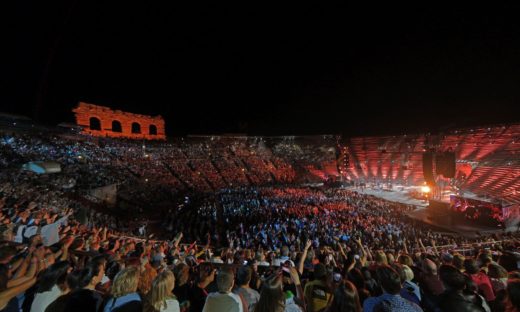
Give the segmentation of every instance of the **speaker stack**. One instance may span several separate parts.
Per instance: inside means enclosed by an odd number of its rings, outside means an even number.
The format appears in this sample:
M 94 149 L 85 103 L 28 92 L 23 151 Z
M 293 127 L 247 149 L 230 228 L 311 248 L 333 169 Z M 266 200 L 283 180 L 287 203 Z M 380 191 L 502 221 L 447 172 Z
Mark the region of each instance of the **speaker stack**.
M 451 151 L 440 153 L 434 153 L 432 150 L 427 152 L 423 153 L 423 172 L 425 180 L 429 185 L 436 185 L 434 172 L 433 168 L 433 164 L 435 161 L 435 172 L 438 176 L 442 174 L 445 178 L 454 178 L 456 173 L 456 162 L 455 153 Z
M 423 153 L 423 172 L 424 178 L 427 184 L 431 186 L 435 186 L 437 184 L 436 183 L 433 171 L 433 158 L 434 154 L 432 151 L 428 151 Z

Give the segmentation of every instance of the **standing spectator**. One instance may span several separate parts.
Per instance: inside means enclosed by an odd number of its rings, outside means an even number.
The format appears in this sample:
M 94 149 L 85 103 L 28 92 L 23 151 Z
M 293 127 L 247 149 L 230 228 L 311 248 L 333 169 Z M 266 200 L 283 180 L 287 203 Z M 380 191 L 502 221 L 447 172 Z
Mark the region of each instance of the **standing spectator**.
M 69 293 L 61 296 L 52 303 L 46 308 L 45 312 L 64 312 L 68 311 L 67 306 L 68 302 L 71 297 L 71 295 L 75 293 L 75 291 L 81 289 L 81 280 L 83 271 L 79 270 L 75 270 L 70 273 L 67 276 L 66 284 L 68 289 L 69 289 Z
M 205 268 L 200 270 L 198 280 L 191 290 L 189 294 L 190 312 L 201 312 L 205 304 L 208 293 L 207 289 L 208 285 L 212 283 L 215 278 L 216 270 L 208 266 Z
M 466 289 L 467 281 L 468 277 L 466 276 L 455 267 L 451 265 L 442 265 L 440 268 L 440 277 L 446 289 L 439 297 L 439 309 L 444 312 L 455 311 L 471 311 L 490 312 L 490 308 L 484 299 L 476 293 Z
M 31 306 L 31 312 L 44 312 L 48 305 L 49 305 L 55 300 L 63 294 L 63 290 L 68 271 L 70 268 L 69 263 L 65 261 L 61 261 L 53 264 L 43 272 L 43 274 L 38 284 L 37 291 Z
M 520 279 L 512 279 L 508 281 L 507 289 L 506 310 L 508 312 L 516 312 L 520 311 Z
M 353 284 L 348 281 L 344 281 L 336 290 L 331 305 L 327 308 L 326 312 L 361 312 L 362 310 L 357 290 Z
M 330 283 L 328 279 L 327 269 L 324 264 L 320 263 L 314 266 L 314 279 L 310 282 L 305 285 L 304 295 L 306 302 L 307 307 L 309 312 L 316 312 L 320 311 L 325 308 L 329 304 L 332 297 L 332 293 Z
M 292 267 L 296 266 L 295 265 L 294 262 L 290 259 L 289 255 L 290 251 L 288 247 L 287 246 L 283 246 L 281 250 L 281 254 L 279 258 L 274 259 L 273 264 L 273 266 L 279 266 L 283 265 L 286 261 L 289 261 L 290 262 Z
M 95 288 L 101 281 L 104 275 L 104 265 L 101 263 L 92 263 L 81 271 L 79 282 L 80 289 L 72 292 L 66 305 L 65 311 L 75 311 L 96 312 L 100 310 L 103 300 L 102 296 Z
M 243 266 L 238 269 L 237 276 L 237 287 L 233 292 L 237 294 L 244 300 L 250 311 L 252 311 L 253 306 L 259 301 L 260 295 L 256 290 L 252 289 L 249 285 L 251 281 L 253 271 L 251 267 Z
M 117 274 L 112 285 L 111 290 L 112 297 L 109 299 L 104 308 L 104 312 L 142 312 L 142 305 L 141 298 L 137 292 L 139 280 L 139 269 L 136 267 L 130 267 L 122 270 Z
M 218 293 L 213 293 L 209 294 L 204 305 L 203 312 L 220 312 L 224 311 L 229 312 L 244 312 L 244 304 L 241 299 L 240 296 L 233 293 L 231 291 L 234 285 L 234 275 L 232 271 L 228 270 L 221 270 L 218 274 L 217 279 Z M 247 312 L 247 305 L 245 310 Z
M 144 311 L 147 312 L 180 312 L 180 308 L 179 303 L 173 294 L 172 291 L 175 285 L 175 278 L 173 273 L 169 270 L 165 270 L 157 276 L 153 282 L 151 289 L 148 294 L 147 302 L 146 300 Z
M 420 305 L 421 301 L 421 292 L 419 286 L 413 282 L 414 274 L 410 267 L 406 265 L 402 265 L 401 274 L 401 279 L 403 282 L 403 287 L 400 293 L 402 297 L 411 301 L 419 305 Z
M 301 308 L 290 298 L 286 299 L 283 289 L 283 281 L 281 272 L 278 274 L 274 274 L 267 279 L 263 284 L 261 292 L 259 301 L 254 307 L 254 312 L 302 312 Z
M 479 293 L 481 293 L 488 302 L 495 300 L 495 295 L 489 277 L 479 268 L 475 259 L 466 259 L 464 262 L 465 271 L 470 277 L 473 282 L 474 282 L 478 289 Z
M 383 295 L 376 297 L 372 297 L 365 300 L 363 307 L 363 312 L 382 311 L 402 312 L 423 311 L 420 307 L 414 303 L 401 297 L 399 293 L 401 289 L 401 282 L 399 274 L 394 269 L 389 266 L 381 266 L 376 269 L 377 278 L 383 290 Z

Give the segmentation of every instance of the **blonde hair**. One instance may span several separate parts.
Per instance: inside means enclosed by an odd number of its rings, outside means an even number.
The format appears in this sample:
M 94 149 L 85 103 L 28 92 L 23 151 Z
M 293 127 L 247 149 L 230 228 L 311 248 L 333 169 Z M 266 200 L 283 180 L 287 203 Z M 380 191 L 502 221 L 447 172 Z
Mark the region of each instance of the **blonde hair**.
M 133 292 L 137 291 L 139 280 L 139 275 L 140 275 L 138 267 L 128 267 L 118 272 L 114 279 L 111 290 L 111 293 L 113 297 L 117 298 Z
M 407 265 L 402 265 L 403 276 L 406 282 L 407 281 L 412 281 L 414 278 L 414 274 L 411 268 Z
M 375 258 L 376 263 L 379 265 L 387 265 L 388 263 L 387 255 L 382 250 L 378 250 L 376 253 Z
M 165 310 L 167 306 L 166 300 L 173 297 L 172 293 L 175 283 L 175 277 L 173 273 L 169 270 L 165 270 L 156 277 L 153 282 L 150 290 L 148 294 L 148 298 L 147 305 L 150 305 L 144 311 L 159 311 L 164 308 Z

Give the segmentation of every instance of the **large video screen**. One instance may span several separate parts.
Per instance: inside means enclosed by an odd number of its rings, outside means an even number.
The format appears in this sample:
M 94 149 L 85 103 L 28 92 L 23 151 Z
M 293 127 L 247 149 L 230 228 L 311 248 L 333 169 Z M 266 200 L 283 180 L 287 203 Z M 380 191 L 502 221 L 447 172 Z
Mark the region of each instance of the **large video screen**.
M 483 201 L 452 195 L 450 198 L 450 208 L 453 213 L 454 222 L 463 222 L 469 225 L 478 225 L 496 227 L 503 227 L 504 218 L 502 208 L 500 204 L 491 203 Z

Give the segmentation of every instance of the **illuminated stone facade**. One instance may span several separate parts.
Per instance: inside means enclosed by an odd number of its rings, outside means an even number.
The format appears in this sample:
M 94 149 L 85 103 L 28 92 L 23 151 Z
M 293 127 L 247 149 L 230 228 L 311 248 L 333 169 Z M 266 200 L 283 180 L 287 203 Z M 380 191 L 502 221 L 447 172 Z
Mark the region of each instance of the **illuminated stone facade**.
M 76 119 L 76 123 L 83 128 L 83 133 L 95 136 L 157 140 L 166 140 L 164 125 L 164 119 L 160 116 L 150 116 L 130 113 L 117 110 L 113 110 L 108 107 L 96 105 L 80 102 L 77 107 L 73 109 Z

